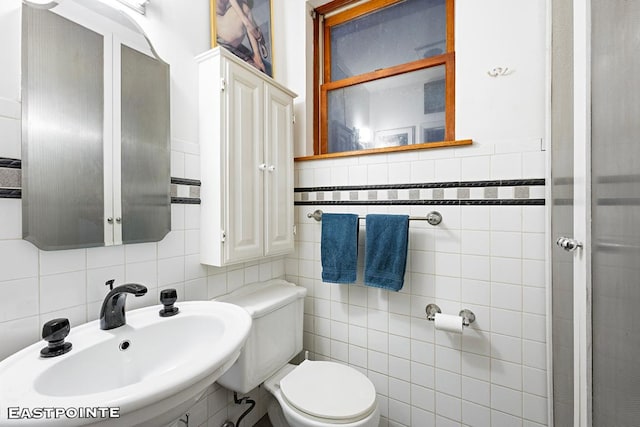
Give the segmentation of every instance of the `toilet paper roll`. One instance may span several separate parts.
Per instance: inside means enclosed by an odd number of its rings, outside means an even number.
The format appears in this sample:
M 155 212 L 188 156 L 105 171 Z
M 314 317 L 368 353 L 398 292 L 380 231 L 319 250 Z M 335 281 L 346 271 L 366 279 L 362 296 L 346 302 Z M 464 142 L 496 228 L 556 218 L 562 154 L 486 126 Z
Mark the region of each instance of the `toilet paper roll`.
M 463 329 L 463 318 L 460 316 L 438 313 L 436 312 L 434 322 L 435 320 L 435 328 L 439 330 L 458 333 L 462 333 Z

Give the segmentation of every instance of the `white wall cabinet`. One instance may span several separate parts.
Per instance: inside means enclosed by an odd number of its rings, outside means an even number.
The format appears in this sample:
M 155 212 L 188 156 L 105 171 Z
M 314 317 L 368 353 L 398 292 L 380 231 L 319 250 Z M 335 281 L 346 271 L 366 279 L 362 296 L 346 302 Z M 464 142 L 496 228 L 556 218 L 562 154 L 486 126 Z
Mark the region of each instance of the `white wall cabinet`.
M 222 48 L 218 47 L 196 57 L 199 64 L 199 135 L 201 154 L 201 262 L 208 265 L 221 266 L 284 254 L 293 250 L 294 240 L 293 199 L 293 93 Z

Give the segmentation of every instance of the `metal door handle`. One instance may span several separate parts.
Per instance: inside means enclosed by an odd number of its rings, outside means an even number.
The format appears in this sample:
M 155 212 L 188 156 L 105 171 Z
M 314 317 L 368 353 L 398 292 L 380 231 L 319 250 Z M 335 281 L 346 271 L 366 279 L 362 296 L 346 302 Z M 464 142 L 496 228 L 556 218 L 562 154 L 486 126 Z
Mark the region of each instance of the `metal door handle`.
M 582 243 L 574 239 L 566 237 L 560 237 L 556 240 L 556 244 L 563 249 L 568 252 L 572 252 L 576 250 L 577 248 L 581 248 L 583 247 Z

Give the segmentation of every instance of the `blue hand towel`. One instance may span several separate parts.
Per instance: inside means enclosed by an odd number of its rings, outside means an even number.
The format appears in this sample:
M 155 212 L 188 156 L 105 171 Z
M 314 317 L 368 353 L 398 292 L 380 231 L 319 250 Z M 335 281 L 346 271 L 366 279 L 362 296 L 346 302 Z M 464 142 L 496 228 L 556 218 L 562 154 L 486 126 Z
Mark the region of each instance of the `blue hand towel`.
M 340 283 L 352 283 L 356 281 L 357 272 L 358 228 L 358 216 L 354 214 L 322 214 L 321 252 L 322 274 L 323 282 Z
M 366 216 L 366 236 L 364 281 L 366 285 L 396 291 L 402 289 L 405 274 L 408 242 L 409 217 L 405 215 L 387 215 L 371 214 Z

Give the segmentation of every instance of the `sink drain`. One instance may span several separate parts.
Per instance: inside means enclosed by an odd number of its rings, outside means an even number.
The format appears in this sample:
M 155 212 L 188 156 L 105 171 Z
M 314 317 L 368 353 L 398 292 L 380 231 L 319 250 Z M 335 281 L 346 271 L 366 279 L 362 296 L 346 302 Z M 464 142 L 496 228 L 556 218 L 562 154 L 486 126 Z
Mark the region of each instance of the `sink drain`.
M 123 340 L 119 345 L 120 350 L 123 351 L 127 350 L 130 346 L 131 344 L 129 340 Z

